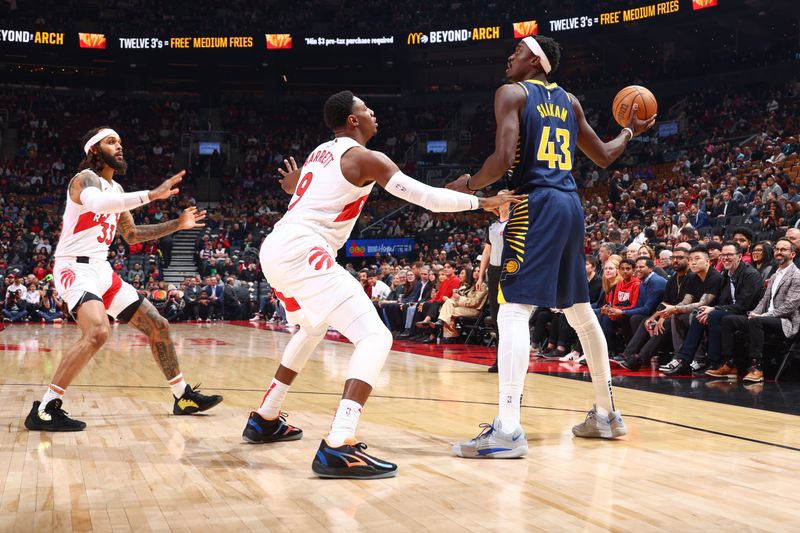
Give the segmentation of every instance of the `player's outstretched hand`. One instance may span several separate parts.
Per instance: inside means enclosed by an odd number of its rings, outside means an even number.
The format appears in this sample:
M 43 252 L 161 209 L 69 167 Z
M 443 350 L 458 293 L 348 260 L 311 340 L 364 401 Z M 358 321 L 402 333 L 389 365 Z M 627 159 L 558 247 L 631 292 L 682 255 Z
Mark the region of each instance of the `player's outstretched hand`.
M 491 197 L 479 198 L 479 207 L 487 211 L 493 211 L 504 205 L 509 204 L 514 205 L 526 199 L 528 195 L 517 195 L 507 191 L 501 191 L 496 195 Z
M 637 136 L 651 128 L 655 123 L 657 117 L 657 113 L 647 119 L 643 120 L 637 117 L 638 104 L 634 104 L 629 122 L 627 127 L 633 131 L 634 136 Z
M 183 230 L 197 228 L 201 228 L 205 226 L 201 221 L 205 218 L 207 213 L 205 210 L 199 212 L 196 207 L 192 206 L 185 209 L 179 217 L 179 230 Z
M 467 194 L 474 194 L 475 191 L 470 191 L 467 187 L 468 182 L 470 178 L 470 174 L 463 174 L 458 178 L 454 181 L 446 184 L 445 188 L 459 192 Z
M 300 170 L 294 159 L 291 155 L 288 160 L 284 159 L 285 170 L 279 167 L 278 170 L 282 177 L 279 181 L 282 189 L 288 194 L 294 194 L 300 175 Z
M 166 199 L 179 193 L 177 186 L 182 180 L 186 170 L 182 170 L 165 181 L 156 188 L 149 191 L 149 197 L 151 201 Z

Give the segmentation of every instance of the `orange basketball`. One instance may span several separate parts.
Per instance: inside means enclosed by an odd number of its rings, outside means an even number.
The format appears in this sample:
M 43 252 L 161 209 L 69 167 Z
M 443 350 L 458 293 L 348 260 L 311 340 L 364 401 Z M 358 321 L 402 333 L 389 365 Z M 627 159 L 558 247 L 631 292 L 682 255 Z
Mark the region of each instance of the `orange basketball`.
M 638 104 L 637 117 L 643 120 L 649 118 L 657 112 L 657 102 L 651 91 L 644 87 L 636 85 L 631 85 L 620 90 L 615 97 L 612 106 L 612 113 L 615 120 L 621 127 L 627 127 L 634 104 Z

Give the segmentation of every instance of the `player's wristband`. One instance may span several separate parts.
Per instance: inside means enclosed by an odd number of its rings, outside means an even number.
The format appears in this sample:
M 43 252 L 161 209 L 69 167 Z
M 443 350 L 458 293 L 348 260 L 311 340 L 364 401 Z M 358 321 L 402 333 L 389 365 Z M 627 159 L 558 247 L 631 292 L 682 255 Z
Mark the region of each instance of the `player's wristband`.
M 632 129 L 627 127 L 625 127 L 620 131 L 625 132 L 627 131 L 630 135 L 630 139 L 629 137 L 628 142 L 634 138 L 634 134 Z
M 481 189 L 472 189 L 470 186 L 470 181 L 472 176 L 470 176 L 466 181 L 466 187 L 468 191 L 472 192 L 476 192 Z

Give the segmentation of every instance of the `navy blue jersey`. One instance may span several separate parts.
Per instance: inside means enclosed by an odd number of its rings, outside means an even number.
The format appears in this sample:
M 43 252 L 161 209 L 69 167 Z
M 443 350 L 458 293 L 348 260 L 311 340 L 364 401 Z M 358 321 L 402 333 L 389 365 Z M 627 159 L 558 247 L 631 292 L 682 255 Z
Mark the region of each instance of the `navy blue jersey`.
M 519 135 L 514 164 L 507 172 L 506 177 L 509 188 L 514 189 L 521 193 L 529 192 L 537 187 L 549 187 L 569 192 L 576 190 L 576 184 L 571 172 L 573 165 L 578 133 L 577 121 L 568 93 L 554 83 L 546 84 L 538 80 L 527 80 L 516 83 L 526 92 L 526 101 L 520 117 Z

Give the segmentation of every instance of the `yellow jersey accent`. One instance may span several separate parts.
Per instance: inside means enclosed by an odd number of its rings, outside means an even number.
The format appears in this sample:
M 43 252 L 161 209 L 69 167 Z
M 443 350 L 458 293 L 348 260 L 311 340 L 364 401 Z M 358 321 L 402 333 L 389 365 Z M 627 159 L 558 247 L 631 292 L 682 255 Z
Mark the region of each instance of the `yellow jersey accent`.
M 498 300 L 498 304 L 503 304 L 507 303 L 504 296 L 502 289 L 502 288 L 499 283 L 498 286 L 498 294 L 497 298 Z

